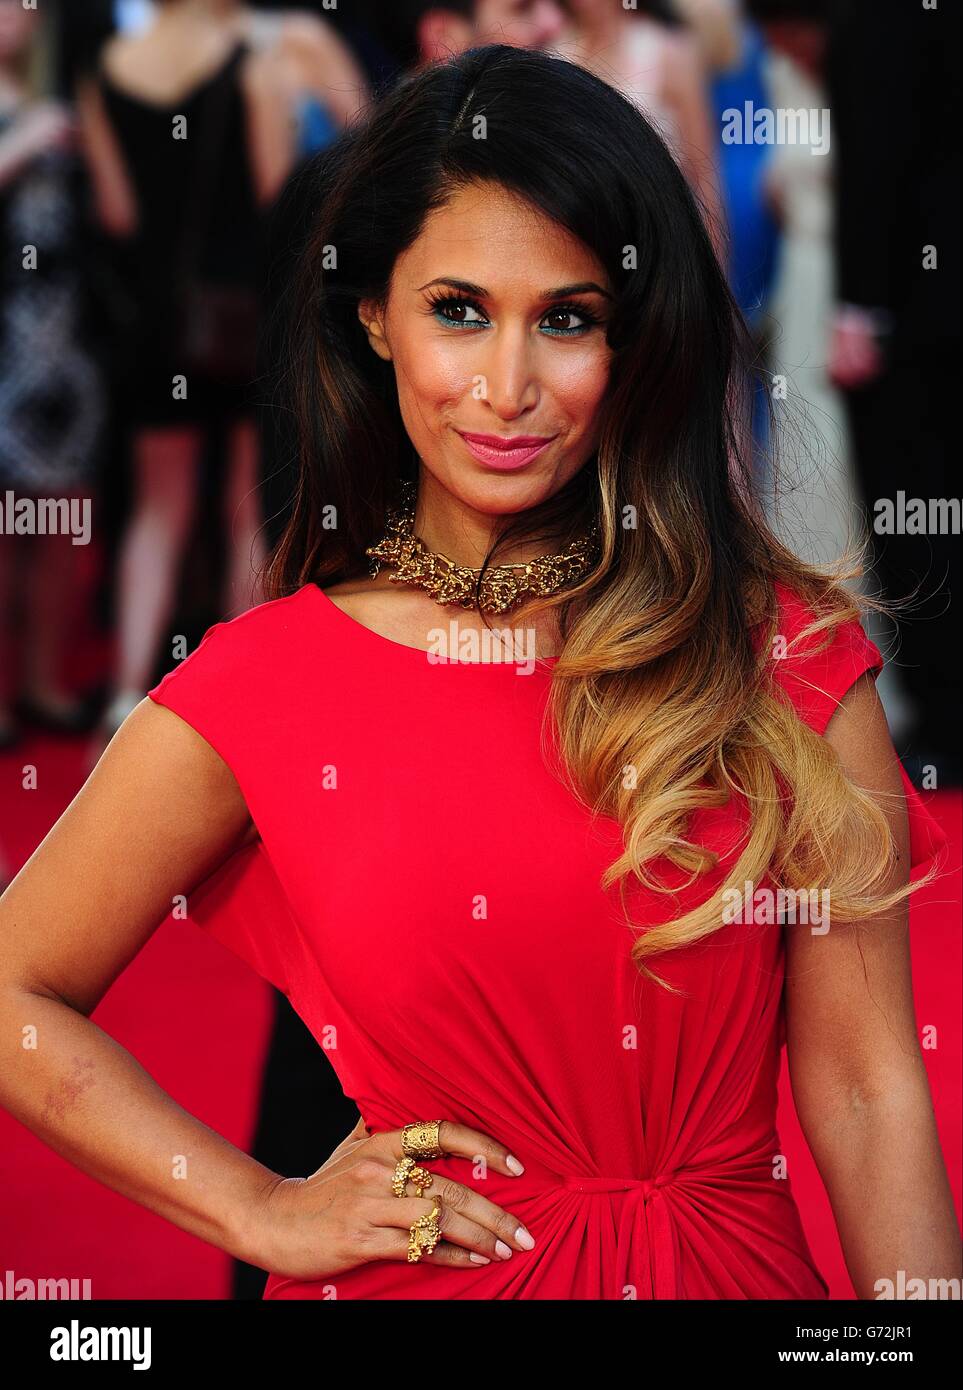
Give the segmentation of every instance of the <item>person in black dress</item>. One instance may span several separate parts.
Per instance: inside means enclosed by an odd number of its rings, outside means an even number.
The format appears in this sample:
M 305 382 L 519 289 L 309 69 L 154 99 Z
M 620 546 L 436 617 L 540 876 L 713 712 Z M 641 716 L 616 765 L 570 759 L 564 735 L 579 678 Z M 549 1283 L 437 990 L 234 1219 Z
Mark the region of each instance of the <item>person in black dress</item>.
M 93 72 L 79 83 L 78 98 L 97 219 L 107 238 L 127 309 L 121 354 L 127 364 L 117 393 L 135 473 L 133 509 L 122 544 L 119 568 L 119 626 L 114 696 L 105 715 L 102 737 L 108 737 L 146 691 L 176 600 L 180 568 L 197 509 L 199 468 L 207 435 L 215 424 L 224 432 L 227 460 L 221 507 L 229 543 L 224 616 L 233 616 L 255 602 L 262 544 L 257 494 L 259 447 L 256 407 L 256 319 L 263 264 L 263 217 L 287 175 L 289 138 L 270 71 L 250 49 L 232 15 L 188 0 L 169 0 L 145 34 L 116 36 L 107 43 Z

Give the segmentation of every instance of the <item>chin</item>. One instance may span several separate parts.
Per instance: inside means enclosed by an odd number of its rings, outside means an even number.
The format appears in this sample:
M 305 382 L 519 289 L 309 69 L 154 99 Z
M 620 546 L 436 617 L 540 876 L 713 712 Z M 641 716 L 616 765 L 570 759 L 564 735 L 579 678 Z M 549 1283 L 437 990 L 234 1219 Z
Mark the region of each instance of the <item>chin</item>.
M 445 484 L 447 490 L 466 507 L 485 515 L 506 516 L 529 510 L 544 502 L 562 487 L 563 483 L 554 478 L 550 479 L 507 475 L 502 474 L 469 479 L 461 478 Z

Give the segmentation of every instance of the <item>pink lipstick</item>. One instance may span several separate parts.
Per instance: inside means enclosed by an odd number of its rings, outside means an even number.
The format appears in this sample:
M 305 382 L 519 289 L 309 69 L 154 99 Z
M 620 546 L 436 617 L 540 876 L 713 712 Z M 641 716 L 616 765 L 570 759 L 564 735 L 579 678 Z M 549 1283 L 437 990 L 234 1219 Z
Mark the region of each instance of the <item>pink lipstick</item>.
M 476 459 L 496 469 L 508 471 L 524 466 L 537 456 L 556 436 L 551 437 L 523 435 L 499 436 L 456 431 L 463 439 L 468 449 Z

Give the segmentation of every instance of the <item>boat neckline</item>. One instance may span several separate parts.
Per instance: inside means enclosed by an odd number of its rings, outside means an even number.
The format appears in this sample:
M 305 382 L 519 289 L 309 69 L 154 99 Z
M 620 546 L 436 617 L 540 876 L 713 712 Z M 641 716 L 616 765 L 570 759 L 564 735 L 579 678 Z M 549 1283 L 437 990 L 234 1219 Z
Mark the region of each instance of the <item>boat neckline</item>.
M 419 658 L 425 666 L 451 666 L 516 670 L 529 665 L 529 661 L 475 661 L 458 658 L 436 657 L 429 650 L 396 641 L 379 633 L 347 614 L 317 583 L 312 581 L 306 587 L 314 590 L 324 603 L 344 624 L 348 625 L 364 638 L 400 653 L 410 654 L 411 658 Z M 533 658 L 535 669 L 550 669 L 558 662 L 559 656 Z M 429 662 L 428 657 L 434 657 Z

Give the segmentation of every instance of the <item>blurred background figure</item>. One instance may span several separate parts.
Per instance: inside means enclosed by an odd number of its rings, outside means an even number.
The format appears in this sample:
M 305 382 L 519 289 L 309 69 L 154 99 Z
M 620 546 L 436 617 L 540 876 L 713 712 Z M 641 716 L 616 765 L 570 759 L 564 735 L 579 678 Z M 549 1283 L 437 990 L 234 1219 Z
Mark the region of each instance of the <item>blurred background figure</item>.
M 674 7 L 659 0 L 640 0 L 636 8 L 627 9 L 612 0 L 567 0 L 568 24 L 553 48 L 558 55 L 581 64 L 632 99 L 661 133 L 702 206 L 717 250 L 724 256 L 725 228 L 718 174 L 718 137 L 709 107 L 705 69 L 698 44 Z
M 765 186 L 782 234 L 770 309 L 774 327 L 768 364 L 775 381 L 786 385 L 776 396 L 776 412 L 790 416 L 794 425 L 784 431 L 781 460 L 787 482 L 791 480 L 785 515 L 770 517 L 787 544 L 817 563 L 830 563 L 858 538 L 857 517 L 859 498 L 853 473 L 844 403 L 828 374 L 829 330 L 835 287 L 835 250 L 833 240 L 835 153 L 831 136 L 828 152 L 815 155 L 808 144 L 775 144 L 765 166 Z M 826 0 L 762 0 L 757 8 L 767 44 L 764 71 L 770 101 L 776 109 L 822 111 L 829 107 L 825 78 Z M 888 691 L 890 714 L 900 699 L 896 687 Z M 879 682 L 881 690 L 892 681 L 888 668 Z
M 393 0 L 393 4 L 384 7 L 381 21 L 386 39 L 398 56 L 404 69 L 413 69 L 432 62 L 442 61 L 472 47 L 501 42 L 518 48 L 547 49 L 557 40 L 565 24 L 561 0 Z
M 17 0 L 0 0 L 0 421 L 0 498 L 82 499 L 92 483 L 105 408 L 103 383 L 85 342 L 80 272 L 76 257 L 77 216 L 71 181 L 77 164 L 72 113 L 65 104 L 49 98 L 54 57 L 47 19 Z M 73 606 L 82 551 L 67 534 L 12 535 L 7 526 L 0 531 L 0 750 L 13 747 L 26 723 L 52 733 L 77 733 L 90 726 L 90 707 L 68 691 L 65 672 L 68 642 L 76 617 Z
M 774 276 L 778 243 L 778 227 L 767 196 L 766 177 L 773 154 L 772 147 L 758 142 L 721 140 L 727 112 L 744 109 L 747 102 L 755 108 L 770 108 L 773 103 L 767 64 L 768 54 L 765 38 L 740 0 L 674 0 L 676 11 L 685 18 L 702 55 L 708 81 L 708 99 L 712 115 L 727 233 L 725 261 L 733 294 L 763 353 L 768 329 L 766 314 Z
M 330 141 L 366 99 L 365 78 L 342 41 L 313 15 L 259 12 L 230 0 L 167 0 L 151 8 L 146 29 L 111 37 L 92 71 L 78 82 L 78 102 L 98 222 L 116 252 L 127 319 L 124 355 L 131 367 L 117 394 L 130 439 L 135 499 L 121 547 L 118 569 L 116 670 L 100 736 L 108 738 L 142 697 L 149 683 L 176 601 L 180 568 L 199 504 L 199 469 L 207 433 L 216 423 L 225 433 L 225 467 L 220 501 L 228 545 L 220 616 L 233 617 L 258 599 L 258 574 L 265 552 L 258 495 L 260 456 L 255 380 L 260 291 L 264 267 L 264 218 L 298 161 Z
M 287 92 L 286 104 L 294 127 L 293 143 L 286 150 L 290 160 L 284 176 L 299 162 L 329 145 L 364 106 L 369 98 L 367 77 L 345 40 L 318 16 L 302 10 L 260 10 L 233 4 L 233 0 L 221 0 L 220 9 L 236 12 L 239 32 L 252 51 L 261 54 L 276 72 L 279 90 Z
M 756 359 L 760 372 L 752 414 L 753 447 L 757 474 L 763 487 L 769 476 L 768 448 L 770 444 L 768 386 L 764 375 L 769 364 L 772 323 L 769 312 L 779 243 L 779 229 L 767 193 L 767 173 L 773 153 L 771 146 L 753 141 L 722 138 L 732 112 L 771 107 L 772 99 L 767 79 L 767 47 L 763 36 L 740 0 L 673 0 L 674 11 L 685 19 L 701 55 L 707 79 L 707 99 L 711 112 L 726 234 L 719 251 L 734 296 L 754 342 Z
M 830 374 L 846 396 L 858 482 L 871 521 L 878 501 L 888 499 L 959 499 L 958 432 L 960 173 L 957 108 L 960 82 L 960 6 L 926 8 L 885 0 L 868 12 L 855 0 L 835 0 L 829 11 L 828 83 L 836 154 L 835 207 L 837 247 L 836 305 L 831 319 Z M 896 659 L 912 706 L 906 753 L 909 772 L 931 767 L 942 785 L 960 785 L 960 539 L 945 525 L 926 524 L 919 535 L 912 526 L 876 537 L 876 572 L 888 597 L 901 600 L 919 590 L 901 629 Z

